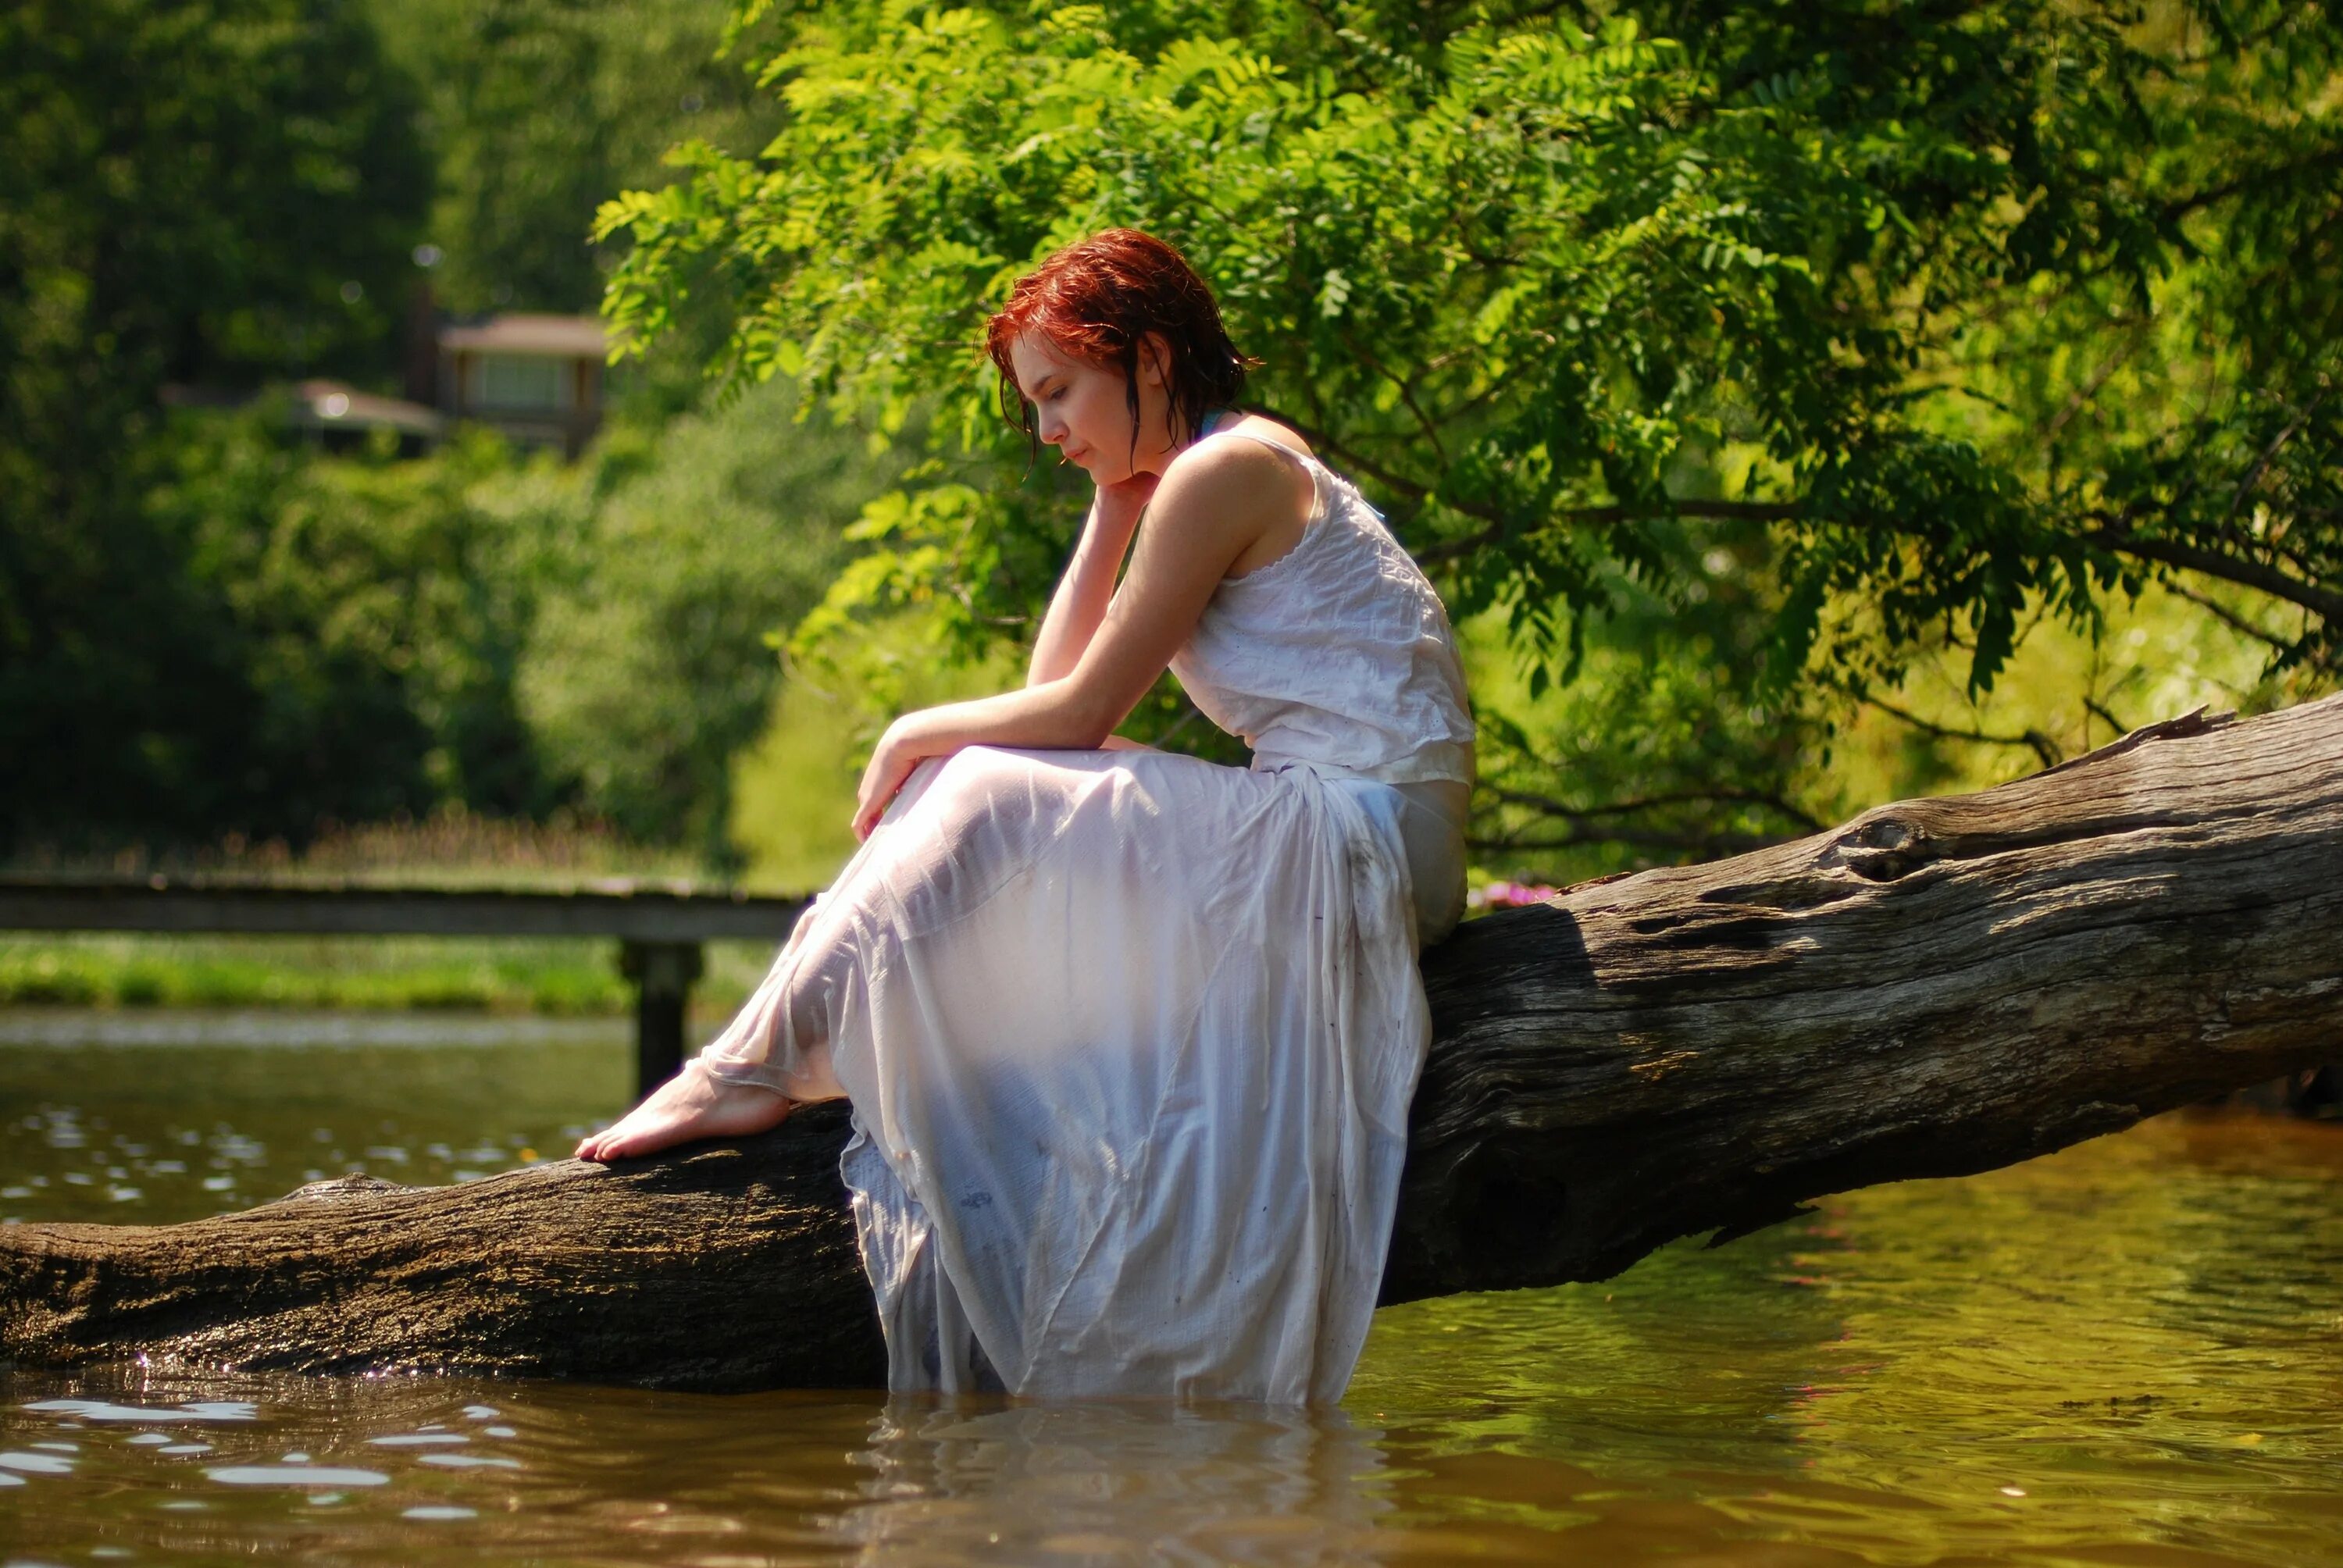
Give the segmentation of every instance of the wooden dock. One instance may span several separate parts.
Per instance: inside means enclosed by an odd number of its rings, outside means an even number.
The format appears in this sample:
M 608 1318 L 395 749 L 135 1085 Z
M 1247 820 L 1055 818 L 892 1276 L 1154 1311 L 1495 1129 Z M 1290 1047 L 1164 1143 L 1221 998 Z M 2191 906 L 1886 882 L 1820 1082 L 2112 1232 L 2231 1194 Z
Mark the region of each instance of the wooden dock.
M 0 874 L 0 930 L 598 938 L 620 940 L 622 973 L 636 985 L 638 1089 L 647 1092 L 681 1066 L 689 988 L 703 970 L 702 943 L 725 938 L 783 942 L 808 900 L 701 890 L 681 884 L 604 879 L 560 890 L 408 887 L 322 881 L 271 882 L 236 876 L 119 877 Z

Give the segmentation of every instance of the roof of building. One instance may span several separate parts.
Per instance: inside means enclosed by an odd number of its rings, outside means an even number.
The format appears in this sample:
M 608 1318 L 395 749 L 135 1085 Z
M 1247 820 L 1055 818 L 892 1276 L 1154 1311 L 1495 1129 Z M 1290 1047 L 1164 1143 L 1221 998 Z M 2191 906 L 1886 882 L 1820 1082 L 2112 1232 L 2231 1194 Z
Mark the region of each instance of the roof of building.
M 300 382 L 295 389 L 293 422 L 307 427 L 355 429 L 388 427 L 404 433 L 427 437 L 438 435 L 445 422 L 441 415 L 431 408 L 408 401 L 356 390 L 342 383 L 320 378 Z
M 596 317 L 515 313 L 491 317 L 482 322 L 442 327 L 437 337 L 442 350 L 464 350 L 600 358 L 606 354 L 608 341 L 603 323 Z

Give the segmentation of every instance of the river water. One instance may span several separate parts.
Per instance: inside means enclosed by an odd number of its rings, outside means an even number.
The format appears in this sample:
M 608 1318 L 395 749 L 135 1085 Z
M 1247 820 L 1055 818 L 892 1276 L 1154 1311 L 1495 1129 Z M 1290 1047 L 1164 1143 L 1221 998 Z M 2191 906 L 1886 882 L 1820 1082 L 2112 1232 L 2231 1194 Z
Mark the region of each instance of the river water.
M 0 1563 L 1560 1563 L 1594 1564 L 2343 1564 L 2343 1126 L 2189 1112 L 1986 1177 L 1879 1188 L 1825 1201 L 1818 1214 L 1711 1251 L 1682 1243 L 1608 1282 L 1424 1302 L 1380 1313 L 1349 1400 L 1335 1412 L 1119 1405 L 896 1404 L 865 1392 L 712 1397 L 458 1379 L 300 1380 L 105 1372 L 0 1373 Z M 597 1021 L 0 1013 L 0 1219 L 161 1222 L 250 1205 L 313 1178 L 357 1170 L 410 1182 L 467 1181 L 556 1151 L 627 1098 L 625 1031 Z

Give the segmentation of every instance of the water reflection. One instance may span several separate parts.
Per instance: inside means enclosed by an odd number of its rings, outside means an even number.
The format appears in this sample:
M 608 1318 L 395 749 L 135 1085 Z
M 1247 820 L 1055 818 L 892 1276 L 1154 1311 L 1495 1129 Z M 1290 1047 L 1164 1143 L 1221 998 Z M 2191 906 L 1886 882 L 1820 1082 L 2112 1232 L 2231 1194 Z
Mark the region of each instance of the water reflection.
M 99 1372 L 82 1377 L 0 1376 L 11 1408 L 0 1421 L 23 1478 L 59 1486 L 16 1516 L 15 1548 L 82 1556 L 93 1544 L 177 1554 L 327 1547 L 337 1561 L 462 1556 L 683 1563 L 807 1561 L 899 1564 L 1094 1563 L 1134 1560 L 1302 1564 L 1420 1560 L 1428 1548 L 1405 1530 L 1384 1529 L 1396 1479 L 1373 1431 L 1340 1412 L 1148 1405 L 1017 1406 L 1000 1400 L 891 1403 L 848 1396 L 772 1395 L 725 1400 L 540 1385 L 498 1385 L 495 1440 L 464 1403 L 488 1387 L 426 1380 L 209 1379 Z M 215 1396 L 216 1447 L 198 1461 L 175 1460 L 150 1439 L 200 1409 L 186 1397 L 197 1389 Z M 62 1385 L 75 1396 L 24 1397 Z
M 860 1487 L 865 1501 L 838 1515 L 833 1529 L 870 1563 L 1078 1563 L 1139 1553 L 1166 1561 L 1295 1564 L 1381 1561 L 1385 1555 L 1374 1526 L 1392 1509 L 1390 1473 L 1372 1431 L 1354 1430 L 1342 1412 L 1099 1405 L 986 1409 L 895 1407 L 880 1414 L 857 1462 L 871 1473 Z
M 1346 1411 L 888 1402 L 860 1393 L 699 1397 L 558 1384 L 198 1377 L 135 1368 L 0 1375 L 0 1561 L 305 1559 L 336 1563 L 1357 1563 L 2269 1564 L 2343 1563 L 2343 1128 L 2181 1116 L 1986 1178 L 1873 1189 L 1715 1252 L 1683 1244 L 1604 1284 L 1429 1302 L 1380 1313 Z M 0 1213 L 27 1219 L 171 1220 L 232 1207 L 353 1166 L 408 1181 L 505 1168 L 624 1103 L 628 1052 L 614 1040 L 369 1044 L 0 1046 Z
M 631 1050 L 627 1026 L 604 1020 L 433 1019 L 415 1016 L 0 1012 L 0 1218 L 146 1223 L 239 1210 L 276 1198 L 305 1182 L 357 1172 L 421 1186 L 475 1181 L 563 1150 L 628 1098 Z

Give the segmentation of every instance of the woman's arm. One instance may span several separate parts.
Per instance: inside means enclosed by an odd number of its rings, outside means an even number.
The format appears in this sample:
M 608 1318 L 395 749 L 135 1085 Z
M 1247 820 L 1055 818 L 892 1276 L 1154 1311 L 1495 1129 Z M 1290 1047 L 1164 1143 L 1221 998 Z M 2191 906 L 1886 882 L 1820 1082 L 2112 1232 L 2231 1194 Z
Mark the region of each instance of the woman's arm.
M 865 838 L 918 761 L 980 744 L 1078 749 L 1097 749 L 1153 683 L 1190 633 L 1230 566 L 1295 505 L 1282 458 L 1254 443 L 1212 443 L 1185 455 L 1163 477 L 1131 549 L 1131 566 L 1071 669 L 1061 677 L 1018 690 L 906 714 L 889 728 L 866 769 L 853 827 L 858 838 Z
M 1131 538 L 1160 480 L 1157 475 L 1144 474 L 1098 490 L 1072 558 L 1056 588 L 1036 639 L 1029 667 L 1028 686 L 1041 686 L 1071 674 L 1102 622 Z

